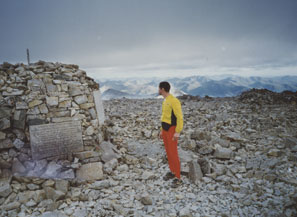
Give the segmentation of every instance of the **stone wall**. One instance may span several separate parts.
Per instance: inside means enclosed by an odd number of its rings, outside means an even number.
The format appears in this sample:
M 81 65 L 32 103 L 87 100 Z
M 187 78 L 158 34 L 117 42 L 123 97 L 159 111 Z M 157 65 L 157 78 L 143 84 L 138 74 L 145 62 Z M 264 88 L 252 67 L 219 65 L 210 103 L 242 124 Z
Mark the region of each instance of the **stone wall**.
M 88 151 L 104 140 L 100 127 L 104 120 L 98 120 L 98 116 L 104 118 L 104 114 L 98 114 L 96 108 L 98 104 L 94 98 L 94 90 L 98 96 L 99 89 L 99 85 L 82 70 L 76 65 L 57 63 L 53 63 L 40 61 L 31 65 L 3 63 L 0 67 L 0 168 L 1 176 L 9 175 L 11 169 L 13 173 L 19 173 L 24 174 L 30 170 L 32 171 L 38 164 L 41 168 L 47 163 L 40 161 L 36 162 L 32 160 L 30 144 L 30 135 L 29 130 L 30 126 L 52 123 L 59 123 L 73 121 L 80 121 L 82 131 L 83 151 Z M 72 161 L 71 149 L 67 159 Z

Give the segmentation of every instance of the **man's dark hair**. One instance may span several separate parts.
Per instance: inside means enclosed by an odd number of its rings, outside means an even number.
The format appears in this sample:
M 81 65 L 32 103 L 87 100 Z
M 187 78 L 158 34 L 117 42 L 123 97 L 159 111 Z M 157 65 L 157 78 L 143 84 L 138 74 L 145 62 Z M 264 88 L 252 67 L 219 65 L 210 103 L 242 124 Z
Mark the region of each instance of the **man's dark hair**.
M 165 91 L 168 92 L 170 91 L 170 84 L 166 81 L 162 81 L 164 82 L 160 82 L 159 87 L 161 90 L 163 87 Z

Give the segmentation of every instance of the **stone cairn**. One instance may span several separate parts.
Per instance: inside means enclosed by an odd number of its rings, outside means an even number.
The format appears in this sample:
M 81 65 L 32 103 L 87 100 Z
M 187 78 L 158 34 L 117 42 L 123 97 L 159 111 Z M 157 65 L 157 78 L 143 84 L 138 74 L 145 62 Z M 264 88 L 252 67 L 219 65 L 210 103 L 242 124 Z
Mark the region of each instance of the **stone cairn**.
M 103 143 L 104 134 L 101 129 L 104 122 L 104 112 L 103 107 L 99 110 L 94 92 L 99 93 L 100 98 L 99 86 L 93 79 L 86 76 L 86 72 L 82 70 L 76 65 L 52 63 L 40 61 L 31 65 L 17 64 L 13 65 L 5 62 L 0 67 L 0 174 L 2 178 L 8 178 L 12 176 L 69 179 L 77 178 L 81 180 L 98 179 L 102 176 L 102 166 L 101 159 L 108 160 L 116 155 L 112 150 L 112 143 Z M 78 122 L 81 128 L 82 136 L 81 140 L 83 144 L 79 150 L 75 150 L 67 149 L 63 155 L 52 155 L 35 159 L 32 156 L 32 147 L 30 147 L 30 127 L 38 125 L 39 126 L 48 125 L 54 128 L 55 124 L 64 123 L 69 123 L 66 127 L 74 123 Z M 104 148 L 97 148 L 98 144 L 103 144 Z M 97 150 L 106 150 L 108 153 L 104 155 L 104 151 Z M 42 133 L 46 135 L 47 131 Z M 98 101 L 102 104 L 101 99 Z

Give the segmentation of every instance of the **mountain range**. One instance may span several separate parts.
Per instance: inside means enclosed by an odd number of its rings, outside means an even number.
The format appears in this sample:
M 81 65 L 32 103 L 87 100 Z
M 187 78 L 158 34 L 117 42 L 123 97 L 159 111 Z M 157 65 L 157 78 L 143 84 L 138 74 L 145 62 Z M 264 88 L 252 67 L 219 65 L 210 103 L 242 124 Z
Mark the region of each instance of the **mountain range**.
M 281 92 L 285 90 L 293 91 L 293 92 L 297 91 L 297 76 L 260 77 L 245 77 L 233 75 L 222 75 L 220 76 L 194 76 L 182 78 L 171 78 L 166 80 L 172 85 L 171 93 L 176 96 L 187 95 L 199 96 L 204 97 L 204 96 L 219 97 L 229 97 L 238 95 L 245 91 L 253 88 L 260 89 L 267 89 L 276 92 Z M 104 80 L 106 81 L 95 80 L 100 84 L 100 88 L 102 95 L 102 99 L 105 100 L 119 98 L 154 98 L 158 96 L 158 84 L 163 79 L 157 78 L 128 78 L 130 79 L 114 80 Z

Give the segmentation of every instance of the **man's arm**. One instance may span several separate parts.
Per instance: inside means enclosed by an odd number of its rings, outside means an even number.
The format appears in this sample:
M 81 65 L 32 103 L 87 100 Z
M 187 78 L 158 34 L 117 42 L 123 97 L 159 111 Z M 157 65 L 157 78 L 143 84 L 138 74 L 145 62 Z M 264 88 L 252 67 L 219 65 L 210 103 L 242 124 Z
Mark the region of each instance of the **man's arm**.
M 181 105 L 180 101 L 177 99 L 173 101 L 172 105 L 173 111 L 176 117 L 176 121 L 177 125 L 175 130 L 178 134 L 182 131 L 183 127 L 183 117 Z

